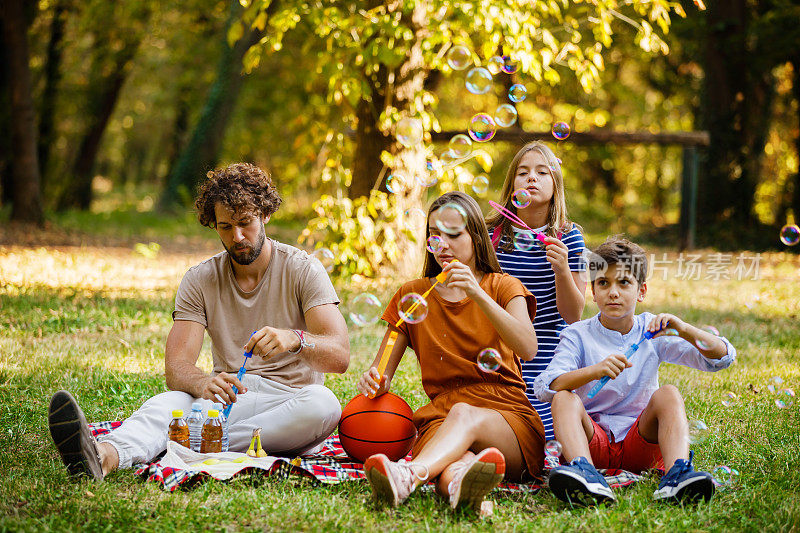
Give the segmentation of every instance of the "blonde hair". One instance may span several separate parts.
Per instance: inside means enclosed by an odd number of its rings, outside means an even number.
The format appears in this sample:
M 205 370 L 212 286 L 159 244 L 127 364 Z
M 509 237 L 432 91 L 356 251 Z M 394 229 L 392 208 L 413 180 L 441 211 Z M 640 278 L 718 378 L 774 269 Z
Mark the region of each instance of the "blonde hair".
M 510 163 L 501 192 L 499 203 L 512 213 L 517 214 L 517 208 L 513 205 L 512 198 L 515 178 L 520 161 L 525 154 L 535 150 L 543 156 L 547 163 L 554 183 L 553 192 L 548 211 L 547 222 L 547 227 L 544 233 L 549 236 L 558 238 L 559 232 L 566 233 L 574 226 L 581 228 L 568 219 L 563 180 L 560 161 L 549 147 L 538 141 L 529 142 L 519 150 Z M 510 249 L 510 244 L 513 240 L 513 234 L 512 223 L 502 215 L 495 211 L 486 218 L 486 224 L 492 231 L 499 226 L 501 233 L 501 238 L 506 237 L 503 249 Z

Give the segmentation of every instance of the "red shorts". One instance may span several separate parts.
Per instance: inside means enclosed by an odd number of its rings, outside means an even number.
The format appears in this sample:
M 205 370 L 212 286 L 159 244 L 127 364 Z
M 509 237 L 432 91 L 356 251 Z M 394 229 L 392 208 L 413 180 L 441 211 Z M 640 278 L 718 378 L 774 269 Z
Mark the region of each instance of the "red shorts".
M 618 468 L 637 473 L 653 468 L 664 469 L 663 459 L 658 444 L 646 441 L 639 433 L 639 417 L 621 442 L 610 441 L 609 437 L 603 429 L 592 419 L 594 434 L 589 444 L 589 448 L 592 460 L 596 468 Z

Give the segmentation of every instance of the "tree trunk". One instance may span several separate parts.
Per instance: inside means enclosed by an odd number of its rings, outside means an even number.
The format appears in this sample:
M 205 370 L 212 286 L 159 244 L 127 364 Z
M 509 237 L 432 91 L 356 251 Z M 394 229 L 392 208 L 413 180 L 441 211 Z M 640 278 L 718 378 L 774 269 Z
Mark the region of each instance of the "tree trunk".
M 242 72 L 242 61 L 247 50 L 261 39 L 263 32 L 252 30 L 232 47 L 228 45 L 227 36 L 228 30 L 240 11 L 239 0 L 232 0 L 228 22 L 222 36 L 223 53 L 218 64 L 216 79 L 212 86 L 198 121 L 187 144 L 182 151 L 168 179 L 159 203 L 160 210 L 170 210 L 183 201 L 189 200 L 206 173 L 215 166 L 230 117 L 233 112 L 245 76 Z M 268 17 L 276 10 L 277 1 L 273 1 L 267 9 Z
M 103 134 L 112 115 L 125 81 L 130 72 L 131 63 L 142 40 L 130 44 L 117 55 L 114 68 L 112 74 L 104 80 L 97 94 L 90 96 L 90 106 L 92 110 L 89 125 L 84 136 L 81 141 L 72 169 L 72 179 L 63 191 L 59 199 L 58 210 L 73 208 L 84 210 L 89 209 L 92 201 L 92 188 L 93 172 Z M 98 45 L 103 46 L 103 42 Z
M 55 114 L 57 89 L 61 78 L 62 43 L 64 35 L 64 29 L 67 9 L 66 0 L 57 0 L 53 8 L 53 14 L 50 37 L 47 48 L 44 72 L 45 82 L 40 102 L 39 113 L 39 125 L 38 156 L 41 172 L 42 182 L 41 187 L 43 191 L 47 188 L 48 165 L 50 149 L 55 140 L 54 118 Z
M 380 182 L 376 182 L 383 170 L 383 165 L 381 159 L 381 152 L 389 149 L 392 140 L 381 131 L 378 125 L 378 117 L 380 110 L 376 109 L 375 102 L 384 98 L 382 93 L 372 94 L 372 101 L 362 98 L 356 108 L 357 124 L 355 142 L 356 147 L 353 163 L 353 172 L 352 179 L 348 194 L 352 200 L 364 196 L 369 196 L 370 192 L 377 183 L 377 188 L 384 188 L 385 178 L 391 173 L 385 170 Z
M 4 0 L 2 4 L 2 28 L 7 70 L 6 76 L 9 86 L 11 105 L 11 146 L 12 150 L 13 204 L 11 220 L 39 224 L 43 224 L 43 214 L 40 193 L 40 175 L 38 162 L 34 106 L 32 99 L 27 37 L 27 24 L 24 11 L 26 2 L 22 0 Z
M 791 192 L 791 201 L 790 205 L 794 215 L 795 223 L 800 223 L 800 167 L 793 177 L 792 181 L 792 185 L 789 189 Z M 793 72 L 793 92 L 797 111 L 796 124 L 800 131 L 800 57 L 797 57 L 792 60 Z M 797 156 L 800 157 L 800 135 L 795 136 L 795 151 Z M 777 221 L 781 225 L 786 223 L 785 219 Z

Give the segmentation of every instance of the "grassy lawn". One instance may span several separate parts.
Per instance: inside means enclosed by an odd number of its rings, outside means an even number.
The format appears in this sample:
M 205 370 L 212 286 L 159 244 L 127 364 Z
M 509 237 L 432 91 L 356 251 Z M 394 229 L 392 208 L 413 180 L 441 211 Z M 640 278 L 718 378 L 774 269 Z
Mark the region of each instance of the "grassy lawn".
M 215 240 L 206 234 L 179 231 L 172 241 L 167 227 L 141 225 L 142 231 L 131 235 L 129 242 L 113 246 L 0 246 L 0 474 L 0 530 L 309 530 L 420 530 L 424 529 L 573 531 L 632 530 L 800 530 L 800 398 L 788 409 L 778 409 L 766 387 L 771 376 L 782 376 L 785 386 L 797 389 L 800 382 L 800 263 L 797 256 L 779 254 L 763 255 L 758 280 L 679 280 L 673 263 L 666 282 L 659 276 L 650 281 L 649 294 L 640 310 L 672 312 L 695 324 L 713 324 L 738 347 L 738 362 L 728 370 L 713 374 L 672 366 L 661 367 L 661 382 L 675 384 L 685 395 L 689 417 L 706 421 L 711 435 L 696 448 L 696 466 L 708 470 L 723 463 L 742 473 L 735 486 L 719 492 L 710 505 L 685 508 L 652 503 L 655 478 L 620 492 L 616 506 L 572 511 L 545 490 L 535 495 L 513 496 L 494 494 L 495 516 L 481 521 L 469 513 L 452 514 L 447 504 L 427 494 L 414 494 L 402 508 L 393 511 L 373 505 L 366 482 L 354 482 L 332 487 L 317 487 L 305 481 L 246 478 L 227 483 L 207 482 L 184 492 L 166 493 L 155 484 L 143 482 L 129 471 L 113 473 L 102 484 L 68 478 L 45 427 L 49 395 L 63 387 L 76 395 L 90 421 L 123 419 L 151 395 L 164 391 L 163 352 L 175 291 L 183 272 L 215 251 Z M 378 325 L 361 329 L 351 325 L 352 360 L 348 373 L 329 377 L 326 382 L 343 404 L 355 395 L 355 380 L 375 355 L 383 329 Z M 415 409 L 425 402 L 413 353 L 408 353 L 399 370 L 393 386 Z M 337 284 L 345 311 L 354 291 L 370 290 L 385 302 L 401 280 Z M 133 252 L 131 242 L 147 242 L 148 234 L 164 246 L 152 256 Z M 102 232 L 109 228 L 98 219 L 74 220 L 71 229 Z M 202 367 L 211 369 L 210 350 L 206 344 L 201 357 Z M 727 408 L 720 402 L 730 390 L 739 397 Z M 591 316 L 597 309 L 589 303 L 584 316 Z M 112 216 L 106 224 L 125 224 Z

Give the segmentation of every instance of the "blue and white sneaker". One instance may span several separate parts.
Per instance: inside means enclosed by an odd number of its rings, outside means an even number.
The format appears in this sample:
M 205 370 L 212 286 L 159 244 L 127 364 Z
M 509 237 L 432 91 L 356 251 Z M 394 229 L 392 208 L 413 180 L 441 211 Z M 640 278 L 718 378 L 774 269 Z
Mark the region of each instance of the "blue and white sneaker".
M 576 457 L 570 464 L 557 467 L 551 471 L 548 481 L 548 485 L 556 497 L 571 505 L 589 506 L 606 502 L 614 502 L 616 499 L 605 479 L 585 457 Z
M 654 500 L 681 502 L 696 502 L 700 500 L 709 501 L 714 494 L 715 488 L 712 475 L 706 472 L 693 470 L 692 462 L 694 454 L 691 450 L 689 460 L 678 459 L 659 483 L 659 487 L 654 493 Z

